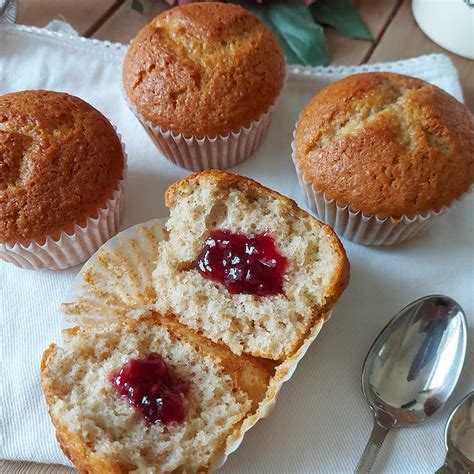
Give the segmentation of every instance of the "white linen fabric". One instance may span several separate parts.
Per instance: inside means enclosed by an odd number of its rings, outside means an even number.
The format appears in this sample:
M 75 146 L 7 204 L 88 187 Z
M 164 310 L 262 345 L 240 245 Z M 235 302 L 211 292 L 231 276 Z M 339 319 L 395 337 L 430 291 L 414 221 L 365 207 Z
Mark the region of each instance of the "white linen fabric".
M 273 414 L 248 433 L 241 447 L 222 469 L 223 473 L 258 473 L 352 472 L 372 429 L 372 417 L 360 390 L 360 373 L 365 355 L 374 339 L 392 316 L 411 301 L 426 294 L 443 293 L 454 297 L 463 307 L 473 327 L 474 321 L 473 199 L 471 195 L 445 215 L 437 219 L 426 233 L 416 239 L 388 248 L 365 247 L 343 240 L 351 263 L 351 282 L 335 309 L 332 317 L 301 363 L 293 378 L 284 386 Z M 139 123 L 127 108 L 120 94 L 120 68 L 125 46 L 85 39 L 66 33 L 38 29 L 13 25 L 0 25 L 0 94 L 21 90 L 41 88 L 68 92 L 83 98 L 108 116 L 122 135 L 129 157 L 123 228 L 167 214 L 162 197 L 166 186 L 190 173 L 169 163 L 156 149 Z M 40 389 L 38 372 L 42 352 L 51 343 L 60 339 L 61 316 L 58 310 L 78 269 L 34 272 L 20 269 L 0 261 L 0 393 L 1 427 L 0 458 L 64 464 L 69 463 L 58 448 Z M 446 56 L 432 55 L 393 63 L 348 67 L 311 68 L 289 67 L 289 78 L 280 103 L 275 110 L 268 134 L 255 156 L 230 171 L 249 176 L 305 205 L 290 157 L 290 146 L 294 124 L 302 107 L 317 90 L 331 81 L 352 73 L 369 70 L 390 70 L 417 76 L 436 84 L 462 101 L 462 94 L 456 70 Z M 447 406 L 422 426 L 396 430 L 388 435 L 376 467 L 377 471 L 389 473 L 433 472 L 444 460 L 444 426 L 451 408 L 474 386 L 473 332 L 468 338 L 469 352 L 460 382 Z

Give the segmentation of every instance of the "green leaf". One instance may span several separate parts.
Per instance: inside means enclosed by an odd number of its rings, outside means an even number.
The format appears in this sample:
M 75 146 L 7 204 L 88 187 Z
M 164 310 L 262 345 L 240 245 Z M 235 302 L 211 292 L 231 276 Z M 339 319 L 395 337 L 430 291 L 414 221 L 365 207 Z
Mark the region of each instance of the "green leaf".
M 326 44 L 323 28 L 313 20 L 309 8 L 300 2 L 296 3 L 292 2 L 271 3 L 266 6 L 271 21 L 285 39 L 292 50 L 299 59 L 299 63 L 310 65 L 328 65 L 328 58 Z
M 351 38 L 373 41 L 373 37 L 368 28 L 360 16 L 357 10 L 350 0 L 317 0 L 310 8 L 311 13 L 316 22 L 334 27 L 340 33 Z
M 142 14 L 144 13 L 144 7 L 140 0 L 132 0 L 131 7 L 134 10 Z
M 261 6 L 254 1 L 238 0 L 231 3 L 237 3 L 250 10 L 272 29 L 280 42 L 288 63 L 292 64 L 317 65 L 328 65 L 328 58 L 323 28 L 314 21 L 308 6 L 304 5 L 301 0 L 291 1 L 274 0 Z
M 288 63 L 293 64 L 297 64 L 300 62 L 298 57 L 293 51 L 288 43 L 278 29 L 272 23 L 267 11 L 261 7 L 252 4 L 248 5 L 241 5 L 254 12 L 261 21 L 267 24 L 273 31 L 275 35 L 279 41 L 282 48 L 285 54 L 286 59 Z M 248 4 L 248 2 L 240 1 L 239 4 Z

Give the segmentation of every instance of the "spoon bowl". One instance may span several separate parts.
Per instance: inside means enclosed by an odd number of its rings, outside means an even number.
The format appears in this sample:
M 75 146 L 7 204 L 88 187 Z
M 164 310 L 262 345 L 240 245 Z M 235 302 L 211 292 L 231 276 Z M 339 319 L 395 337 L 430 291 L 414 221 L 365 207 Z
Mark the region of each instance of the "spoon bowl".
M 449 474 L 455 472 L 474 472 L 474 390 L 462 399 L 454 409 L 448 419 L 445 432 L 445 441 L 447 453 L 444 465 L 435 473 L 440 474 Z
M 430 295 L 415 301 L 400 311 L 381 332 L 370 349 L 365 361 L 362 373 L 362 386 L 364 395 L 374 415 L 374 430 L 355 472 L 369 472 L 373 464 L 387 432 L 393 427 L 414 425 L 424 421 L 438 411 L 445 403 L 453 392 L 459 378 L 465 358 L 467 333 L 465 316 L 459 304 L 451 298 L 441 295 Z

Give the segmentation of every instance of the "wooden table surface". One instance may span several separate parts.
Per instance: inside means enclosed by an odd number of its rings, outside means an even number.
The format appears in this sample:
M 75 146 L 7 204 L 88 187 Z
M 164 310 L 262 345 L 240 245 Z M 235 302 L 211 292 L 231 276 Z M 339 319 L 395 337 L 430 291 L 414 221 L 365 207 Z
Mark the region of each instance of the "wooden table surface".
M 403 59 L 424 54 L 443 52 L 449 56 L 458 68 L 465 97 L 465 101 L 470 109 L 474 111 L 474 62 L 447 52 L 435 44 L 418 28 L 413 17 L 410 0 L 354 0 L 360 13 L 369 27 L 375 39 L 374 43 L 345 38 L 332 31 L 327 32 L 329 53 L 331 64 L 345 64 L 350 65 Z M 144 13 L 140 14 L 130 8 L 130 1 L 120 0 L 83 0 L 79 2 L 59 0 L 20 0 L 18 23 L 42 27 L 55 19 L 62 19 L 68 22 L 83 36 L 116 42 L 128 43 L 143 25 L 163 10 L 163 2 L 159 0 L 141 0 L 144 7 Z M 59 466 L 33 464 L 25 462 L 7 462 L 0 464 L 0 471 L 6 473 L 20 473 L 63 474 L 76 472 L 75 470 Z

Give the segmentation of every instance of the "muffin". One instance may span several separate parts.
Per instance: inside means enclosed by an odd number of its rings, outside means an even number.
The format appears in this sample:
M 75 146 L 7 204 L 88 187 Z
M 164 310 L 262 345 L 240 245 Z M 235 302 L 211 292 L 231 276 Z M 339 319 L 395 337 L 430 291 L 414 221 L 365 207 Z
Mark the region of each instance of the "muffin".
M 244 422 L 255 414 L 266 393 L 270 378 L 273 374 L 272 368 L 251 357 L 236 357 L 228 348 L 213 344 L 170 319 L 154 313 L 135 320 L 124 317 L 67 330 L 63 334 L 64 347 L 60 348 L 53 344 L 44 352 L 41 368 L 41 383 L 61 448 L 81 472 L 98 473 L 206 472 L 217 462 L 234 436 L 238 436 Z
M 39 90 L 34 90 L 8 94 L 0 97 L 0 258 L 24 268 L 37 269 L 62 269 L 84 262 L 104 242 L 117 232 L 121 216 L 123 196 L 122 182 L 124 175 L 126 158 L 121 142 L 114 128 L 104 116 L 90 105 L 79 98 L 63 93 Z
M 329 85 L 313 97 L 301 114 L 294 133 L 293 158 L 299 180 L 312 210 L 342 236 L 363 244 L 388 245 L 408 239 L 422 231 L 433 217 L 443 212 L 470 189 L 474 180 L 474 119 L 468 110 L 454 98 L 439 88 L 419 79 L 397 74 L 382 72 L 372 72 L 350 76 Z
M 216 335 L 208 324 L 187 326 L 170 312 L 161 313 L 151 310 L 158 294 L 152 289 L 153 273 L 162 250 L 159 245 L 166 237 L 163 220 L 155 220 L 129 228 L 111 239 L 83 268 L 70 293 L 72 300 L 62 306 L 68 329 L 62 333 L 62 349 L 53 344 L 44 354 L 41 369 L 42 386 L 59 442 L 64 452 L 82 472 L 204 472 L 219 468 L 240 445 L 246 432 L 260 420 L 270 415 L 283 384 L 291 378 L 298 364 L 328 319 L 328 314 L 314 314 L 308 331 L 289 356 L 276 360 L 254 357 L 243 351 L 239 354 L 223 341 L 212 342 Z M 176 423 L 153 419 L 153 413 L 123 393 L 122 379 L 116 379 L 121 371 L 127 372 L 131 358 L 140 365 L 158 360 L 161 355 L 172 376 L 189 385 L 189 393 L 179 390 L 179 398 L 185 406 L 185 416 L 180 415 Z M 296 256 L 288 255 L 293 269 L 302 283 L 313 280 L 314 285 L 331 264 L 330 247 L 340 263 L 340 275 L 332 280 L 332 291 L 327 291 L 325 307 L 330 308 L 348 280 L 348 266 L 337 239 L 327 227 L 301 211 L 294 217 L 302 217 L 303 224 L 288 217 L 288 227 L 295 226 L 293 252 L 309 259 L 321 258 L 318 275 L 314 275 L 314 266 L 308 265 L 306 274 L 295 266 L 300 263 Z M 294 203 L 245 178 L 215 171 L 202 173 L 178 183 L 167 192 L 167 200 L 176 220 L 167 240 L 175 239 L 178 216 L 186 207 L 186 197 L 190 200 L 199 196 L 198 187 L 213 188 L 220 194 L 226 184 L 237 194 L 246 193 L 256 210 L 247 209 L 249 222 L 254 213 L 267 212 L 258 205 L 264 199 L 274 197 L 273 207 L 289 213 L 298 212 Z M 273 311 L 266 319 L 265 324 L 278 321 L 275 334 L 268 333 L 263 342 L 281 339 L 283 331 L 279 323 L 283 320 L 290 328 L 298 323 L 289 315 L 285 318 Z M 207 220 L 210 226 L 220 224 L 223 208 L 213 201 L 212 212 L 200 209 L 209 219 L 196 219 L 196 233 Z M 300 241 L 314 236 L 296 235 L 303 226 L 308 235 L 319 229 L 323 249 L 319 250 Z M 269 305 L 275 296 L 251 296 L 256 304 Z M 238 319 L 228 326 L 228 334 L 239 333 Z M 228 314 L 216 312 L 216 320 L 232 321 Z M 189 213 L 199 213 L 201 204 L 196 198 L 196 207 L 188 206 Z M 255 320 L 252 331 L 262 334 L 262 329 Z M 227 289 L 219 283 L 214 282 L 222 294 Z M 187 218 L 182 231 L 187 231 L 191 218 Z M 224 202 L 232 214 L 232 200 Z M 191 239 L 199 245 L 203 242 L 192 234 Z M 159 299 L 169 289 L 159 288 Z M 266 219 L 274 221 L 274 209 Z M 198 287 L 195 296 L 202 298 Z M 111 381 L 120 383 L 116 389 Z
M 249 157 L 258 146 L 268 127 L 271 110 L 283 86 L 285 74 L 284 56 L 277 40 L 271 31 L 252 13 L 236 5 L 217 2 L 203 2 L 176 7 L 161 14 L 139 32 L 128 49 L 123 66 L 123 84 L 126 101 L 163 154 L 172 162 L 187 169 L 224 168 L 231 167 Z
M 170 210 L 170 217 L 166 225 L 168 236 L 158 245 L 157 265 L 152 277 L 157 296 L 155 307 L 161 313 L 174 313 L 180 322 L 197 331 L 202 331 L 214 342 L 227 345 L 236 355 L 244 353 L 273 360 L 281 360 L 291 356 L 298 349 L 325 312 L 329 311 L 347 285 L 349 276 L 349 265 L 342 245 L 332 230 L 301 209 L 292 201 L 262 186 L 253 180 L 221 171 L 213 170 L 196 174 L 172 185 L 166 193 L 166 203 Z

